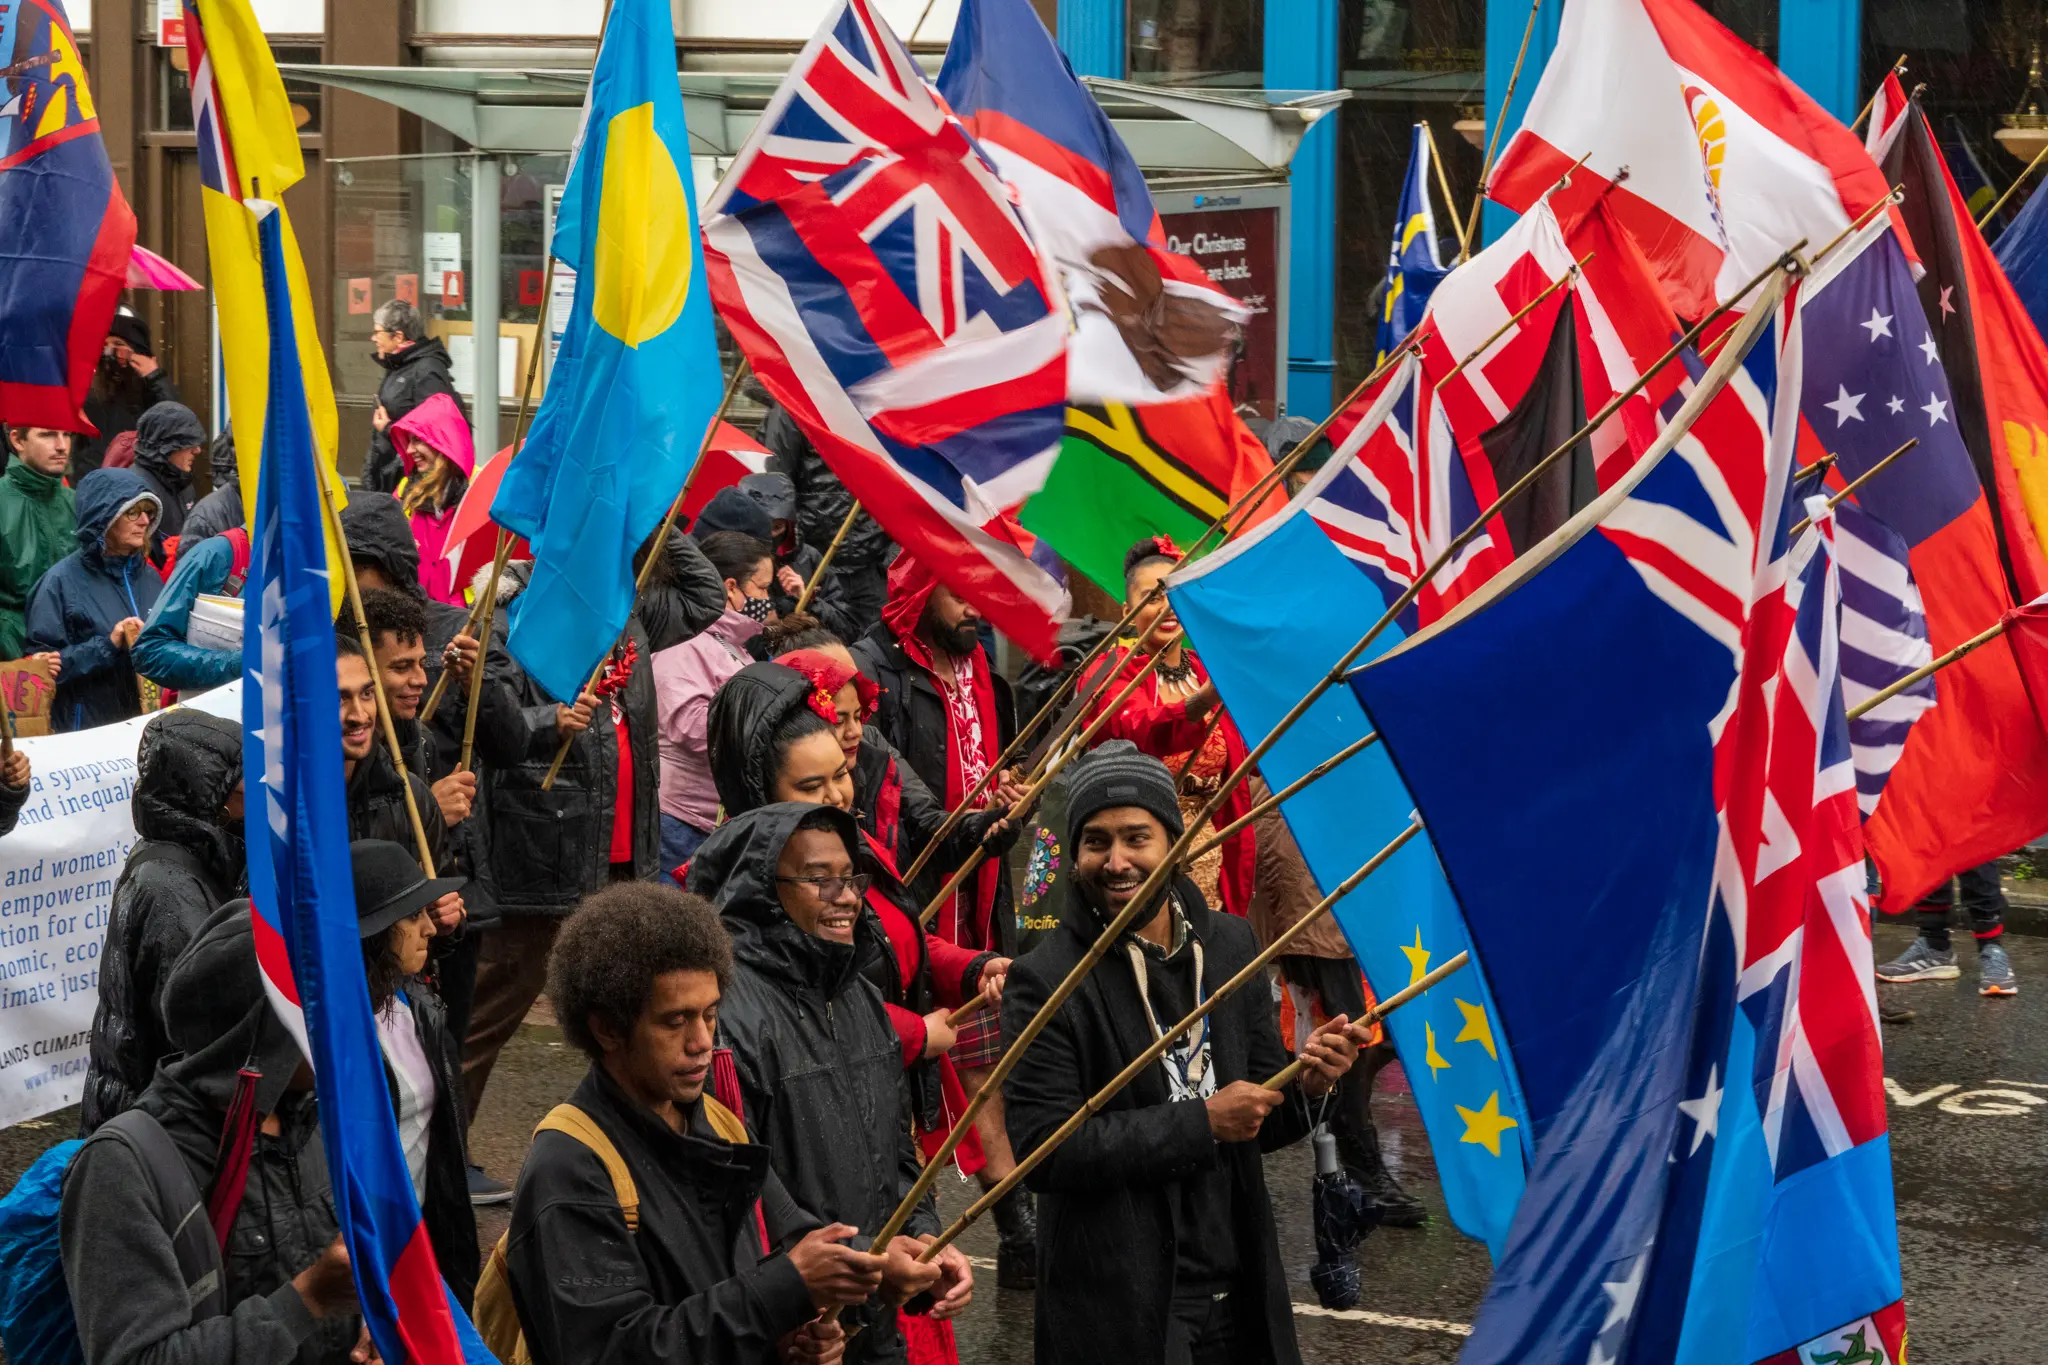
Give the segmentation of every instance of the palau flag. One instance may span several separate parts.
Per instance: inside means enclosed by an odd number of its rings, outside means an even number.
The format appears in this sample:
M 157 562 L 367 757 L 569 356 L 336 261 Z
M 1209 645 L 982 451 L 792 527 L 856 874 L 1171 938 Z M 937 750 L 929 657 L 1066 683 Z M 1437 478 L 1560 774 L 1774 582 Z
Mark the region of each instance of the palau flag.
M 137 224 L 110 167 L 82 58 L 60 0 L 0 0 L 0 422 L 75 431 L 92 430 L 81 408 L 125 279 Z
M 1364 574 L 1340 552 L 1312 515 L 1311 488 L 1273 519 L 1168 580 L 1169 598 L 1238 726 L 1249 736 L 1264 735 L 1330 671 L 1350 644 L 1363 637 L 1399 592 Z M 1475 962 L 1385 1021 L 1405 1066 L 1434 1153 L 1450 1214 L 1457 1226 L 1499 1256 L 1524 1185 L 1529 1134 L 1516 1073 L 1482 968 Z M 1431 849 L 1416 839 L 1334 909 L 1374 992 L 1383 1000 L 1470 946 L 1462 916 Z M 1327 892 L 1408 824 L 1414 804 L 1381 747 L 1373 746 L 1285 802 L 1283 812 L 1316 881 Z M 1261 771 L 1276 792 L 1367 734 L 1372 728 L 1355 696 L 1338 687 L 1328 691 L 1262 760 Z M 1360 427 L 1384 422 L 1396 398 L 1391 385 Z M 1391 626 L 1375 644 L 1375 654 L 1398 644 L 1403 632 Z M 1289 591 L 1288 585 L 1314 584 L 1312 592 Z
M 1378 359 L 1383 360 L 1421 321 L 1432 292 L 1449 271 L 1440 261 L 1429 183 L 1432 168 L 1430 144 L 1424 124 L 1418 123 L 1413 127 L 1411 159 L 1402 194 L 1386 279 L 1383 315 L 1378 340 Z
M 400 1142 L 361 961 L 334 685 L 336 654 L 316 450 L 301 379 L 282 214 L 259 200 L 248 206 L 260 236 L 262 278 L 272 300 L 269 393 L 245 602 L 252 628 L 244 637 L 244 753 L 249 887 L 259 959 L 267 991 L 315 1069 L 319 1115 L 338 1218 L 350 1254 L 361 1311 L 386 1365 L 481 1365 L 492 1360 L 437 1270 Z
M 494 522 L 528 539 L 535 555 L 531 584 L 510 609 L 509 649 L 531 676 L 557 698 L 572 699 L 625 626 L 635 598 L 632 554 L 663 518 L 686 481 L 724 387 L 700 251 L 687 128 L 675 67 L 673 21 L 666 0 L 617 0 L 605 32 L 550 249 L 577 272 L 575 299 L 556 367 L 527 442 L 507 470 L 491 509 Z
M 240 484 L 251 525 L 263 466 L 262 449 L 269 427 L 267 408 L 271 366 L 271 323 L 256 218 L 244 201 L 261 200 L 275 205 L 304 401 L 319 462 L 339 507 L 346 491 L 333 473 L 338 439 L 335 402 L 302 257 L 281 196 L 305 177 L 296 123 L 268 42 L 247 0 L 184 0 L 186 46 L 208 247 L 209 283 L 219 318 L 220 347 L 230 414 L 235 417 Z M 344 584 L 337 574 L 330 583 L 331 611 L 339 606 Z M 329 564 L 340 546 L 328 535 Z

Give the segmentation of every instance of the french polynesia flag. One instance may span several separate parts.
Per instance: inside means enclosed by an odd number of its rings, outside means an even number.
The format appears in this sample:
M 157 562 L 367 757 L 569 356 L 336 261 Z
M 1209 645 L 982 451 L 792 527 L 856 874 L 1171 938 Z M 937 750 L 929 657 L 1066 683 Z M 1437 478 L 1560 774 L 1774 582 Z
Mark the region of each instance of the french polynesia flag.
M 1552 197 L 1561 220 L 1603 196 L 1641 248 L 1665 293 L 1681 317 L 1700 318 L 1802 237 L 1812 255 L 1887 194 L 1888 186 L 1861 142 L 1765 58 L 1688 0 L 1566 0 L 1557 45 L 1524 117 L 1487 186 L 1489 198 L 1523 212 L 1584 154 L 1588 164 Z

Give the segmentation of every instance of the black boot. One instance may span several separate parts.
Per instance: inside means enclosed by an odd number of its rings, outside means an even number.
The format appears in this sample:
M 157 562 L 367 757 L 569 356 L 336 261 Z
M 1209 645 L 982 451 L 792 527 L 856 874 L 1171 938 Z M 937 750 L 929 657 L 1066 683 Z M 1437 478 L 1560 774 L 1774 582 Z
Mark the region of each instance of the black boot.
M 992 1210 L 999 1237 L 997 1264 L 997 1285 L 999 1289 L 1034 1290 L 1036 1282 L 1037 1225 L 1033 1197 L 1026 1189 L 1017 1188 L 995 1205 Z
M 1339 1156 L 1350 1175 L 1358 1182 L 1377 1211 L 1381 1225 L 1406 1229 L 1420 1228 L 1427 1220 L 1427 1211 L 1424 1205 L 1400 1186 L 1385 1166 L 1375 1127 L 1366 1124 L 1356 1131 L 1342 1131 L 1337 1134 Z

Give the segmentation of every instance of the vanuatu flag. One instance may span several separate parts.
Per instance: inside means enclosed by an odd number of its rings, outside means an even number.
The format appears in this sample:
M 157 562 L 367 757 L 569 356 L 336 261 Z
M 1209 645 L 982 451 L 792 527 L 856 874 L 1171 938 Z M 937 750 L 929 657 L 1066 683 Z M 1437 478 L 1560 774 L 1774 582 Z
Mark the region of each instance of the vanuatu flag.
M 1061 450 L 1042 489 L 1025 504 L 1021 518 L 1025 528 L 1051 545 L 1063 559 L 1115 598 L 1124 596 L 1123 558 L 1133 544 L 1150 535 L 1165 535 L 1186 550 L 1273 466 L 1267 452 L 1236 415 L 1222 389 L 1213 387 L 1203 398 L 1162 404 L 1069 406 Z M 1265 506 L 1246 525 L 1271 513 Z M 1285 501 L 1276 494 L 1272 508 Z

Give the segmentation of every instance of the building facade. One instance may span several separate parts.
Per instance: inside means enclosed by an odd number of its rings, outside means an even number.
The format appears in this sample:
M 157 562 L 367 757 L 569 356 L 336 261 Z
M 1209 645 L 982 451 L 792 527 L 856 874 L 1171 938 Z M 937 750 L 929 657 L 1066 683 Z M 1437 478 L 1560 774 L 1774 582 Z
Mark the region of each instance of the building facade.
M 1351 98 L 1312 128 L 1290 168 L 1283 374 L 1273 380 L 1288 411 L 1317 417 L 1372 365 L 1385 263 L 1414 123 L 1429 124 L 1454 204 L 1437 208 L 1445 259 L 1458 251 L 1452 223 L 1470 215 L 1489 128 L 1514 82 L 1505 125 L 1512 129 L 1553 45 L 1564 0 L 1034 0 L 1079 72 L 1159 86 L 1296 92 L 1344 88 Z M 478 157 L 446 129 L 367 96 L 291 81 L 308 174 L 286 197 L 299 229 L 342 409 L 344 469 L 366 441 L 378 372 L 369 357 L 369 309 L 394 292 L 414 298 L 463 366 L 474 362 L 469 326 Z M 1708 10 L 1774 59 L 1833 113 L 1851 119 L 1888 66 L 1903 54 L 1961 178 L 1997 193 L 2036 146 L 1997 138 L 2009 116 L 2048 101 L 2029 71 L 2048 35 L 2040 0 L 1702 0 Z M 554 70 L 589 67 L 603 0 L 252 0 L 281 64 Z M 74 14 L 90 61 L 107 144 L 140 219 L 140 239 L 204 279 L 204 236 L 183 53 L 167 26 L 178 0 L 95 0 Z M 483 183 L 496 198 L 499 386 L 505 428 L 544 318 L 545 239 L 566 160 L 558 153 L 497 156 Z M 682 71 L 774 74 L 807 39 L 827 0 L 673 0 Z M 204 294 L 138 295 L 130 302 L 153 323 L 164 363 L 202 415 L 210 417 L 210 311 Z M 950 32 L 959 0 L 879 0 L 890 21 L 935 65 Z M 1480 233 L 1497 232 L 1505 219 L 1489 208 Z

